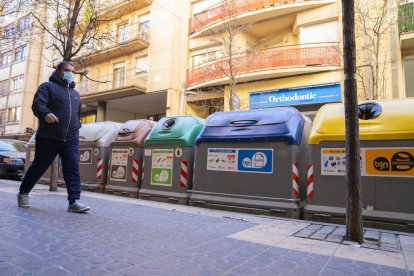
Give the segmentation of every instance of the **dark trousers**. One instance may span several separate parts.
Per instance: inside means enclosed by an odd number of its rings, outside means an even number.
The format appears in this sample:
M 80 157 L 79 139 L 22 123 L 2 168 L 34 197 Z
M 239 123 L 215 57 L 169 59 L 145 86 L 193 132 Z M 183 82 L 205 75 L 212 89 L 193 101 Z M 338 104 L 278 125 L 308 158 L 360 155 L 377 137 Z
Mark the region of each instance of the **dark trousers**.
M 35 153 L 35 157 L 32 164 L 27 171 L 23 178 L 20 188 L 20 193 L 29 193 L 41 177 L 46 171 L 52 163 L 56 156 L 59 154 L 62 164 L 62 170 L 67 189 L 69 201 L 78 200 L 81 192 L 80 183 L 79 158 L 79 140 L 76 139 L 65 142 L 58 141 L 42 137 L 36 137 Z

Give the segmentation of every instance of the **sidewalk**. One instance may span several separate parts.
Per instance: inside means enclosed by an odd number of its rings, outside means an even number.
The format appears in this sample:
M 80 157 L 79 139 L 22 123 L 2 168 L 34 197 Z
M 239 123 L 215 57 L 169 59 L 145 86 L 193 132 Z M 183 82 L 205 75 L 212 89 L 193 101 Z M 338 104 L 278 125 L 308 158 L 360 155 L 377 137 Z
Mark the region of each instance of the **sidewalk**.
M 366 234 L 377 243 L 365 244 L 363 248 L 353 244 L 345 244 L 338 238 L 344 228 L 332 225 L 219 211 L 139 200 L 87 192 L 82 192 L 82 203 L 92 206 L 88 214 L 67 213 L 66 191 L 60 187 L 58 192 L 49 192 L 47 186 L 37 185 L 31 196 L 31 208 L 24 209 L 16 207 L 16 195 L 19 183 L 0 179 L 0 275 L 180 275 L 380 275 L 414 275 L 414 235 L 372 230 Z

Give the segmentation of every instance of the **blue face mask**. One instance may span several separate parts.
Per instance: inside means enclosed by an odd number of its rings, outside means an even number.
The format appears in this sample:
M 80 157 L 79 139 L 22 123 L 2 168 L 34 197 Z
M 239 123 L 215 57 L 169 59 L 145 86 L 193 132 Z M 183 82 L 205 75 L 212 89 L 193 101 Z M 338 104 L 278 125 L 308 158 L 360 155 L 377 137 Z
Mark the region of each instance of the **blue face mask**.
M 70 83 L 74 82 L 74 74 L 71 72 L 64 72 L 63 79 L 64 79 L 69 83 L 67 84 L 72 84 Z

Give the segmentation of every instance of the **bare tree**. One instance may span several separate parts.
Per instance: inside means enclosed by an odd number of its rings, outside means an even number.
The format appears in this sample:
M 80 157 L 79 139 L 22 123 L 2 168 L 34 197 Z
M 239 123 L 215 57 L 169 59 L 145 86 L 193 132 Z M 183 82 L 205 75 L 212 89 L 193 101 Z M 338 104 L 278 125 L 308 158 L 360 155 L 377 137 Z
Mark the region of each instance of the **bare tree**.
M 356 12 L 359 28 L 355 32 L 361 44 L 360 51 L 357 53 L 363 64 L 358 64 L 357 69 L 358 82 L 362 91 L 361 98 L 366 99 L 384 99 L 386 96 L 389 67 L 392 61 L 389 52 L 382 50 L 387 48 L 388 38 L 391 27 L 396 24 L 396 21 L 388 16 L 390 12 L 391 7 L 388 0 L 360 0 L 356 7 Z
M 36 7 L 32 14 L 36 21 L 36 26 L 39 33 L 44 32 L 48 38 L 45 47 L 58 53 L 60 59 L 70 61 L 76 61 L 78 67 L 86 68 L 89 64 L 80 58 L 87 53 L 92 53 L 97 52 L 115 44 L 122 45 L 124 41 L 119 41 L 111 23 L 115 20 L 120 18 L 130 10 L 127 9 L 115 15 L 111 12 L 111 17 L 107 17 L 106 13 L 112 5 L 117 4 L 113 1 L 89 0 L 62 1 L 60 0 L 33 0 L 32 6 Z M 76 72 L 86 76 L 87 72 L 83 71 Z M 51 60 L 52 64 L 55 64 L 57 60 Z M 36 12 L 40 10 L 45 12 Z M 48 21 L 47 18 L 53 19 Z
M 237 5 L 237 1 L 233 0 L 225 0 L 219 4 L 217 9 L 220 13 L 219 19 L 220 23 L 220 28 L 210 28 L 207 36 L 211 43 L 211 44 L 215 46 L 214 51 L 218 53 L 219 58 L 212 62 L 212 64 L 207 66 L 213 72 L 223 75 L 227 80 L 226 85 L 222 87 L 222 91 L 226 90 L 226 86 L 227 86 L 229 109 L 234 110 L 236 106 L 234 101 L 238 99 L 235 93 L 240 75 L 246 71 L 247 66 L 254 56 L 253 48 L 248 49 L 248 47 L 240 39 L 240 35 L 245 31 L 253 24 L 254 24 L 252 20 L 241 19 Z M 215 87 L 213 91 L 217 91 L 217 87 Z M 204 92 L 207 89 L 203 88 Z

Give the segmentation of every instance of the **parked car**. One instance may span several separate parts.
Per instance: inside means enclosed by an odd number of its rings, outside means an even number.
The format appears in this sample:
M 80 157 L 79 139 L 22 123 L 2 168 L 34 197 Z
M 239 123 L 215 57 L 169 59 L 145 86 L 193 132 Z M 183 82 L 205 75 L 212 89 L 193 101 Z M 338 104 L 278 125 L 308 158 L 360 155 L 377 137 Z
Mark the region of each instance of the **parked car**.
M 23 175 L 26 156 L 27 143 L 23 141 L 7 139 L 0 139 L 0 176 L 2 177 L 6 176 L 13 177 L 20 177 Z

